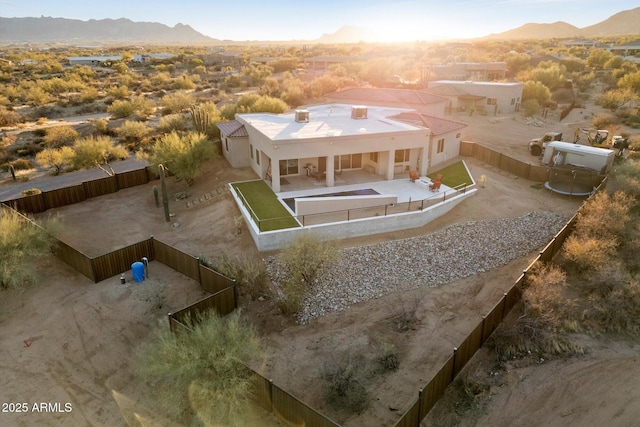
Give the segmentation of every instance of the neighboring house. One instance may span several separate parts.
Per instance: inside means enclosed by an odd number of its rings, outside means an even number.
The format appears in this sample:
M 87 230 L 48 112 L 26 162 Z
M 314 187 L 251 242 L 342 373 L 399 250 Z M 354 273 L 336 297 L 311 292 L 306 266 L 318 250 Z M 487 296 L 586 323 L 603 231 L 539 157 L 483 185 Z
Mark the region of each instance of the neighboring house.
M 435 116 L 444 116 L 449 99 L 419 90 L 376 88 L 349 88 L 344 90 L 324 95 L 328 102 L 358 105 L 362 105 L 404 108 L 412 109 L 424 114 Z
M 321 71 L 323 72 L 329 70 L 331 66 L 340 65 L 348 63 L 360 62 L 370 58 L 365 58 L 354 56 L 314 56 L 316 57 L 305 58 L 304 63 L 304 68 L 309 70 L 316 71 Z
M 68 57 L 68 61 L 70 66 L 77 65 L 84 65 L 97 66 L 103 63 L 108 62 L 114 62 L 122 60 L 122 56 L 84 56 L 82 57 Z
M 485 63 L 465 62 L 442 65 L 436 65 L 426 66 L 423 72 L 425 81 L 440 80 L 478 81 L 488 81 L 505 80 L 507 71 L 507 64 L 504 62 L 491 62 Z
M 154 61 L 155 60 L 161 60 L 170 59 L 178 56 L 177 54 L 167 53 L 150 53 L 145 55 L 140 54 L 134 55 L 132 59 L 133 62 L 145 63 Z
M 246 63 L 242 54 L 238 52 L 216 51 L 208 51 L 204 58 L 204 62 L 208 65 L 217 66 L 222 68 L 227 67 L 238 69 L 242 67 Z
M 460 130 L 464 124 L 427 116 L 411 109 L 343 104 L 322 104 L 282 114 L 258 113 L 236 115 L 236 120 L 219 124 L 223 153 L 231 165 L 244 166 L 248 164 L 261 178 L 271 181 L 273 192 L 281 192 L 281 178 L 293 175 L 314 175 L 331 187 L 335 185 L 335 175 L 341 171 L 362 169 L 390 180 L 407 175 L 410 170 L 416 170 L 421 175 L 426 175 L 429 168 L 459 155 Z M 433 134 L 426 124 L 437 127 L 437 132 Z
M 621 45 L 612 45 L 607 48 L 610 52 L 617 55 L 625 56 L 630 56 L 637 55 L 640 51 L 640 41 L 635 41 L 637 42 L 632 42 Z
M 429 88 L 424 91 L 428 93 L 445 97 L 450 100 L 449 108 L 453 111 L 474 111 L 484 114 L 512 113 L 518 111 L 520 107 L 524 83 L 512 82 L 508 83 L 490 82 L 481 82 L 441 80 L 429 82 Z

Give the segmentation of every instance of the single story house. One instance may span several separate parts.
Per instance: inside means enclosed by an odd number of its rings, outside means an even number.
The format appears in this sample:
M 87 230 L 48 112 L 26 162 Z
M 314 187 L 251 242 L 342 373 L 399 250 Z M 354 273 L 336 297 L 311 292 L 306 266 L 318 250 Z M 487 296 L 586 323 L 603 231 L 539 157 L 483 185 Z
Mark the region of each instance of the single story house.
M 84 65 L 97 66 L 105 62 L 116 62 L 121 60 L 123 56 L 83 56 L 81 57 L 68 57 L 68 61 L 70 66 L 77 65 Z
M 490 81 L 503 80 L 506 78 L 507 66 L 506 62 L 487 62 L 483 63 L 477 62 L 462 62 L 443 65 L 434 65 L 426 66 L 424 70 L 424 77 L 426 81 L 436 80 L 483 81 Z
M 428 93 L 446 97 L 450 100 L 449 108 L 453 111 L 475 111 L 487 114 L 510 113 L 518 111 L 520 107 L 524 84 L 519 82 L 487 82 L 441 80 L 429 82 L 429 86 L 425 91 Z
M 274 192 L 281 192 L 281 178 L 292 175 L 314 175 L 331 187 L 335 185 L 335 176 L 343 171 L 362 169 L 390 180 L 400 176 L 408 176 L 409 170 L 415 170 L 421 175 L 426 175 L 429 168 L 459 155 L 460 131 L 464 124 L 424 115 L 412 109 L 344 104 L 335 103 L 311 106 L 282 114 L 262 113 L 237 114 L 235 120 L 218 124 L 221 134 L 223 156 L 235 167 L 249 166 L 262 178 L 271 183 Z M 439 126 L 436 135 L 426 124 Z

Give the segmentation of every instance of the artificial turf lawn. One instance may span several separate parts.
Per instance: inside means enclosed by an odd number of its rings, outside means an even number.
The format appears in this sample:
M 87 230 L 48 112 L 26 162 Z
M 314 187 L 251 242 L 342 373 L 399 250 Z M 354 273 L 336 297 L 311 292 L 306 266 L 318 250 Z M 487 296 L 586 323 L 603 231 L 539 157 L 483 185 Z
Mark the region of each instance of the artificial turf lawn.
M 436 177 L 440 173 L 442 176 L 442 183 L 451 188 L 455 188 L 463 184 L 472 185 L 473 181 L 463 161 L 459 161 L 455 163 L 429 174 L 428 177 L 432 179 Z
M 232 184 L 239 194 L 241 199 L 244 198 L 250 207 L 249 212 L 259 226 L 260 231 L 269 231 L 283 229 L 300 227 L 300 225 L 290 213 L 280 202 L 269 186 L 262 180 L 258 180 Z

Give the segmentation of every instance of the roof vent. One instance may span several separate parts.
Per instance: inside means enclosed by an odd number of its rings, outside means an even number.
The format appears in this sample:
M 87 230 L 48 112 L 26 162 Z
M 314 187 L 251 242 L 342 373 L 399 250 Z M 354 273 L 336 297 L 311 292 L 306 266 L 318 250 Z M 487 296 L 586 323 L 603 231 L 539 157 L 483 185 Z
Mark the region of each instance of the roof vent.
M 352 106 L 351 118 L 354 119 L 367 119 L 368 109 L 366 106 Z
M 309 111 L 307 110 L 295 110 L 295 121 L 299 123 L 308 123 L 309 121 Z

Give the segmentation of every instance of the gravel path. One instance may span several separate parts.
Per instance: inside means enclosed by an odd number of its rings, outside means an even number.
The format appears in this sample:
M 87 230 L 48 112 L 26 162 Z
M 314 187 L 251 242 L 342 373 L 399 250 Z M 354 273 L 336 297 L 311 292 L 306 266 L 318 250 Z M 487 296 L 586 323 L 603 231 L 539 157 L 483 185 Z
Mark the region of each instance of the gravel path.
M 460 223 L 428 235 L 359 247 L 344 249 L 335 265 L 324 272 L 305 298 L 304 308 L 298 317 L 299 323 L 306 324 L 312 319 L 332 312 L 344 310 L 352 304 L 383 296 L 395 291 L 413 289 L 424 286 L 434 287 L 502 266 L 514 259 L 524 256 L 549 242 L 569 219 L 551 212 L 531 212 L 521 217 Z M 267 272 L 277 289 L 285 275 L 283 267 L 275 257 L 267 261 Z

